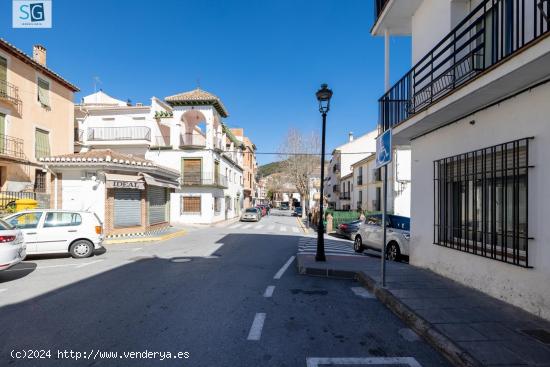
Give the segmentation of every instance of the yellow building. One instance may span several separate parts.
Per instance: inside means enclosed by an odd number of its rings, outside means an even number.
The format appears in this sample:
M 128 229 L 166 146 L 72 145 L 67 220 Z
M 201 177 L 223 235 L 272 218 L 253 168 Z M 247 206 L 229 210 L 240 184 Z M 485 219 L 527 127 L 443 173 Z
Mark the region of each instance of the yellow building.
M 32 58 L 5 40 L 0 39 L 0 211 L 7 210 L 16 198 L 23 197 L 37 198 L 42 207 L 57 207 L 54 198 L 61 196 L 54 193 L 61 191 L 61 181 L 59 176 L 52 175 L 47 167 L 37 161 L 41 157 L 73 153 L 73 137 L 74 109 L 73 96 L 78 88 L 47 67 L 46 62 L 46 50 L 43 46 L 34 45 Z
M 246 209 L 255 205 L 256 181 L 257 162 L 256 161 L 256 147 L 248 137 L 244 136 L 244 129 L 240 128 L 234 128 L 230 130 L 236 137 L 240 141 L 244 144 L 243 159 L 243 207 Z

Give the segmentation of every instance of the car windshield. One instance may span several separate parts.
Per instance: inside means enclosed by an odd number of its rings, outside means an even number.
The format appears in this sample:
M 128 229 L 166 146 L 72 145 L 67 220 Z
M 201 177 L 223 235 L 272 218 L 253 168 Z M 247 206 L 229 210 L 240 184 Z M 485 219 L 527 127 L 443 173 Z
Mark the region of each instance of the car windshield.
M 391 227 L 394 228 L 403 230 L 410 231 L 410 218 L 406 217 L 396 216 L 392 216 L 390 217 L 391 223 Z
M 246 213 L 256 213 L 257 211 L 257 209 L 253 208 L 248 208 L 250 209 L 246 209 Z
M 11 230 L 15 228 L 8 223 L 1 219 L 0 220 L 0 230 Z

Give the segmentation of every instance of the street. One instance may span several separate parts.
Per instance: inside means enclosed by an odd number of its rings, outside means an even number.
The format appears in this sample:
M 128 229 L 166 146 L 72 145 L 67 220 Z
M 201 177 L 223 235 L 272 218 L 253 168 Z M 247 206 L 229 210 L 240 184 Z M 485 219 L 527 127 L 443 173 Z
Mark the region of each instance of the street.
M 446 366 L 447 361 L 420 339 L 394 315 L 354 281 L 298 276 L 294 260 L 299 239 L 306 235 L 288 211 L 274 212 L 257 223 L 231 223 L 189 230 L 185 236 L 159 243 L 108 245 L 105 251 L 87 259 L 77 260 L 67 257 L 34 257 L 0 274 L 0 314 L 3 329 L 0 365 L 55 366 L 281 366 L 354 365 Z M 35 359 L 22 358 L 30 353 Z

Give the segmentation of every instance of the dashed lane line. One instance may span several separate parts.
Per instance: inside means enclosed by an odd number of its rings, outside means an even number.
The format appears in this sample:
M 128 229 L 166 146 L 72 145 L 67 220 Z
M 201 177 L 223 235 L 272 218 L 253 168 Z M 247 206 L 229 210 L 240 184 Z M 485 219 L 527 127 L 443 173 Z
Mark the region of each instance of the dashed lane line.
M 291 256 L 289 259 L 275 275 L 273 279 L 280 279 L 284 273 L 295 259 L 295 256 Z
M 266 317 L 266 313 L 256 313 L 250 330 L 248 335 L 247 340 L 252 341 L 256 341 L 260 340 L 262 331 Z
M 77 268 L 82 268 L 96 263 L 104 261 L 103 259 L 99 259 L 101 260 L 97 260 L 85 263 L 80 264 L 75 267 Z
M 142 247 L 137 247 L 139 248 L 134 248 L 130 251 L 134 252 L 138 251 L 142 249 Z
M 271 285 L 266 288 L 266 289 L 263 296 L 266 298 L 269 298 L 273 296 L 273 293 L 275 289 L 275 286 Z

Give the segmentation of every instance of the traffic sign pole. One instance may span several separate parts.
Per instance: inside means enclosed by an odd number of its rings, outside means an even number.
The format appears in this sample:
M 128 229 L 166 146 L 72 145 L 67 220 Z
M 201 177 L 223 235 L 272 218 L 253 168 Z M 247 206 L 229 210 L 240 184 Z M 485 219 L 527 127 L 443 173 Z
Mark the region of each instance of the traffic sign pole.
M 387 181 L 388 173 L 387 175 L 388 167 L 387 163 L 384 167 L 383 196 L 383 214 L 382 218 L 383 232 L 381 264 L 381 271 L 382 287 L 386 287 L 386 253 L 387 231 L 387 225 L 386 227 L 387 219 Z
M 383 192 L 383 211 L 382 220 L 383 234 L 381 247 L 382 251 L 381 256 L 381 279 L 382 287 L 386 287 L 386 259 L 387 225 L 387 197 L 388 165 L 392 160 L 393 156 L 392 143 L 392 130 L 387 130 L 377 137 L 376 146 L 377 146 L 376 163 L 377 168 L 384 167 Z

